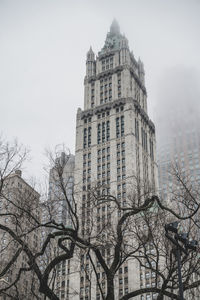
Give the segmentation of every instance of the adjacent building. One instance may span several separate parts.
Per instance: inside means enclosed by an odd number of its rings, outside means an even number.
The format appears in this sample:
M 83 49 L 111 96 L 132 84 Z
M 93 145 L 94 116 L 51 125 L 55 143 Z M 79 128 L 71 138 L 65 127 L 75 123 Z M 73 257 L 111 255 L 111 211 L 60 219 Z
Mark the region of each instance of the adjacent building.
M 36 230 L 29 232 L 30 229 L 37 225 L 34 220 L 35 217 L 39 222 L 40 218 L 39 200 L 40 196 L 37 191 L 30 186 L 22 177 L 22 173 L 19 169 L 14 172 L 5 179 L 2 191 L 2 196 L 0 199 L 1 220 L 3 224 L 11 229 L 26 242 L 34 253 L 39 252 L 40 240 L 39 232 Z M 38 290 L 38 283 L 33 272 L 28 271 L 22 273 L 20 279 L 15 286 L 14 286 L 8 291 L 8 295 L 4 294 L 0 295 L 0 299 L 5 300 L 11 298 L 7 295 L 15 296 L 18 295 L 19 299 L 23 299 L 27 300 L 34 299 L 38 299 L 39 295 Z M 12 239 L 10 235 L 4 231 L 0 230 L 0 262 L 1 260 L 0 270 L 4 270 L 3 269 L 20 248 L 18 243 Z M 1 288 L 15 281 L 20 269 L 24 267 L 28 267 L 27 257 L 22 251 L 18 257 L 0 281 Z M 37 294 L 37 298 L 33 295 Z
M 43 203 L 43 222 L 51 220 L 66 227 L 73 227 L 72 223 L 72 219 L 70 214 L 69 205 L 73 206 L 74 171 L 75 162 L 75 158 L 73 154 L 68 154 L 62 151 L 55 160 L 53 165 L 50 171 L 49 178 L 49 188 L 48 199 L 47 203 Z M 53 288 L 57 296 L 61 299 L 71 299 L 71 298 L 75 291 L 73 287 L 73 281 L 72 279 L 69 285 L 69 276 L 73 277 L 73 273 L 76 265 L 76 258 L 64 261 L 56 266 L 56 268 L 52 273 L 49 278 L 50 282 L 53 282 Z M 41 267 L 44 268 L 58 255 L 62 254 L 62 249 L 57 246 L 58 240 L 54 239 L 49 245 L 47 250 L 42 258 Z M 46 229 L 42 231 L 41 245 L 45 238 L 52 230 Z M 52 281 L 52 278 L 55 278 L 55 281 Z

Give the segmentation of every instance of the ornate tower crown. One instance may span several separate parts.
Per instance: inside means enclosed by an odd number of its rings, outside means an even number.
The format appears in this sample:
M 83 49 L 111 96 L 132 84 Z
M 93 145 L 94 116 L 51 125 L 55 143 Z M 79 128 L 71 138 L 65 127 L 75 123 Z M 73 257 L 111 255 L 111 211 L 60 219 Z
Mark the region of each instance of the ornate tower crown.
M 126 37 L 120 33 L 120 28 L 118 23 L 115 18 L 110 26 L 110 30 L 107 34 L 104 46 L 103 47 L 99 53 L 99 55 L 106 53 L 113 50 L 118 50 L 123 47 L 129 48 L 128 47 L 128 41 Z

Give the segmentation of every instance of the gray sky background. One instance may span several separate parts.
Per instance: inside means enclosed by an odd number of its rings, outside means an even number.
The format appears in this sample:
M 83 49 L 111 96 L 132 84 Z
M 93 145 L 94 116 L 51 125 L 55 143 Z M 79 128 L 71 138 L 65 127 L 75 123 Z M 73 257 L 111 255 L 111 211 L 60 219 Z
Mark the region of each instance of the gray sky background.
M 148 95 L 148 105 L 151 118 L 154 119 L 154 112 L 161 99 L 162 89 L 165 94 L 165 77 L 169 88 L 170 84 L 170 70 L 180 66 L 187 70 L 194 70 L 197 82 L 200 82 L 200 0 L 130 0 L 116 1 L 77 0 L 72 1 L 66 0 L 0 0 L 0 106 L 1 110 L 0 119 L 0 131 L 7 139 L 11 140 L 15 137 L 31 149 L 32 161 L 26 165 L 26 176 L 41 176 L 44 162 L 44 148 L 49 147 L 53 148 L 56 144 L 65 143 L 74 153 L 75 139 L 75 127 L 76 111 L 78 107 L 83 107 L 83 83 L 85 72 L 85 61 L 86 53 L 91 45 L 96 54 L 102 47 L 114 16 L 118 20 L 122 33 L 124 32 L 129 41 L 129 45 L 136 58 L 140 57 L 144 63 L 146 74 L 146 83 Z

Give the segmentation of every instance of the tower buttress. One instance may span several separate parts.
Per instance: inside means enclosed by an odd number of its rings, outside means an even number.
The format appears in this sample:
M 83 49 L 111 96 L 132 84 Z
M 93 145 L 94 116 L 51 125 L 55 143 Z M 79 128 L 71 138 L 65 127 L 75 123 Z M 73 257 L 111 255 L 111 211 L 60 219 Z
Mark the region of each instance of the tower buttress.
M 92 76 L 95 75 L 96 70 L 95 55 L 92 49 L 92 48 L 91 46 L 88 52 L 87 51 L 86 67 L 86 76 L 87 78 Z

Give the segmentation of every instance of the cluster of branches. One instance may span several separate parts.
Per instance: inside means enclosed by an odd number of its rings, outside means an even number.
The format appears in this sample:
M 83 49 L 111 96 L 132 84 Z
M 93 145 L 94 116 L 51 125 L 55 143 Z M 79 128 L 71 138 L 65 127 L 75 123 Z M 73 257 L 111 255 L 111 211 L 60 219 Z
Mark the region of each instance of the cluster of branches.
M 61 263 L 75 258 L 82 263 L 83 254 L 88 257 L 90 264 L 90 269 L 84 269 L 89 282 L 92 276 L 95 276 L 100 294 L 103 300 L 114 300 L 116 287 L 114 280 L 120 269 L 129 259 L 134 260 L 141 268 L 154 274 L 155 282 L 154 286 L 139 288 L 121 296 L 120 300 L 125 300 L 149 293 L 157 293 L 157 299 L 162 299 L 166 296 L 172 299 L 180 299 L 178 295 L 178 282 L 177 265 L 173 247 L 165 237 L 164 225 L 170 221 L 177 219 L 182 221 L 192 236 L 199 230 L 198 216 L 199 210 L 199 196 L 197 187 L 192 188 L 187 178 L 181 175 L 180 170 L 174 170 L 174 175 L 177 181 L 177 186 L 168 202 L 164 201 L 152 193 L 150 186 L 136 179 L 136 186 L 128 197 L 125 207 L 114 195 L 102 195 L 98 187 L 92 187 L 88 193 L 88 203 L 87 207 L 80 206 L 79 195 L 75 190 L 69 197 L 68 189 L 70 184 L 66 178 L 66 169 L 70 156 L 66 159 L 59 159 L 58 154 L 49 156 L 53 167 L 52 171 L 52 181 L 54 185 L 51 190 L 55 197 L 47 196 L 46 201 L 38 202 L 34 189 L 24 192 L 16 188 L 13 195 L 13 188 L 10 184 L 11 174 L 20 169 L 27 155 L 27 151 L 16 142 L 11 144 L 0 141 L 0 197 L 5 206 L 0 212 L 0 237 L 5 239 L 5 245 L 1 250 L 0 256 L 4 259 L 0 267 L 0 295 L 6 295 L 13 299 L 39 299 L 39 293 L 52 300 L 60 300 L 55 285 L 56 274 L 58 267 Z M 200 262 L 195 252 L 189 252 L 187 256 L 182 255 L 182 266 L 184 291 L 192 291 L 200 286 L 199 273 Z M 70 225 L 57 219 L 54 213 L 63 201 L 66 212 L 70 221 Z M 22 281 L 29 276 L 32 281 L 26 295 L 21 290 Z M 98 227 L 97 212 L 106 206 L 106 218 L 102 218 Z M 30 241 L 35 233 L 38 238 L 38 245 L 33 245 Z M 98 272 L 98 265 L 106 276 L 100 279 Z M 106 291 L 102 287 L 102 282 L 106 282 Z M 43 211 L 42 217 L 37 211 Z M 23 256 L 23 262 L 20 266 L 20 260 Z M 110 253 L 105 258 L 105 251 Z

